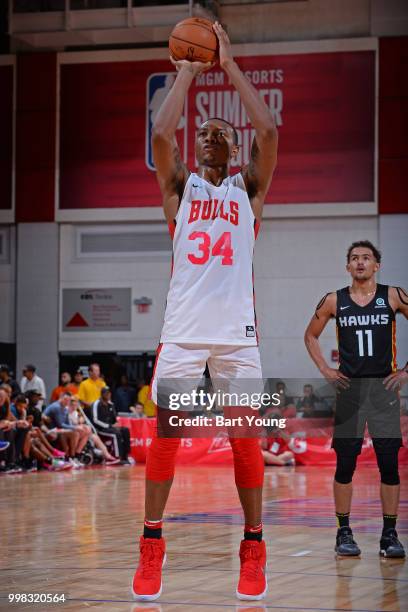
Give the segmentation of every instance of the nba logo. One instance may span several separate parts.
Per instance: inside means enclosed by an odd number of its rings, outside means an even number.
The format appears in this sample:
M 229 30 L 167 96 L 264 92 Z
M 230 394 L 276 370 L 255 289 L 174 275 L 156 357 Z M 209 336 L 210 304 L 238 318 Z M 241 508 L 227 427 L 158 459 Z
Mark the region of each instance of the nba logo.
M 145 159 L 147 167 L 151 170 L 155 170 L 151 141 L 152 127 L 158 112 L 164 100 L 174 83 L 177 73 L 173 72 L 167 73 L 155 73 L 149 76 L 147 80 L 146 93 L 146 147 L 145 145 L 146 157 Z M 187 160 L 187 112 L 188 106 L 186 97 L 183 114 L 177 127 L 176 135 L 181 157 L 185 163 Z

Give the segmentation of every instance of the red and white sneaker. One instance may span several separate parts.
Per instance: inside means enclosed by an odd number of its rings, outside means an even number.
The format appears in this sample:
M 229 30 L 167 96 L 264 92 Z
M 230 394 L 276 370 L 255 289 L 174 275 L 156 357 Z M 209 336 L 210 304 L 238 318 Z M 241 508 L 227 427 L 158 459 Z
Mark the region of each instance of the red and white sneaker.
M 239 556 L 241 564 L 239 581 L 236 593 L 237 598 L 241 600 L 260 600 L 264 598 L 267 592 L 266 563 L 266 548 L 263 539 L 261 542 L 248 540 L 241 541 Z
M 144 601 L 153 601 L 160 597 L 162 590 L 162 569 L 166 560 L 165 548 L 166 549 L 164 538 L 157 539 L 155 538 L 145 538 L 141 535 L 140 540 L 140 552 L 139 565 L 135 574 L 132 585 L 132 593 L 135 600 Z

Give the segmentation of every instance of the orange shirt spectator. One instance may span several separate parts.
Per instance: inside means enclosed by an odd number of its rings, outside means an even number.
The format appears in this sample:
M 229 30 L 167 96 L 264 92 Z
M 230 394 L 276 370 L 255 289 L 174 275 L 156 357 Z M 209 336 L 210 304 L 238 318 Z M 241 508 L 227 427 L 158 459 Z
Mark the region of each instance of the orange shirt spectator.
M 67 372 L 62 372 L 60 378 L 60 385 L 56 387 L 52 390 L 51 397 L 51 402 L 57 401 L 60 397 L 62 393 L 68 391 L 72 394 L 76 394 L 78 390 L 76 386 L 71 382 L 71 375 Z

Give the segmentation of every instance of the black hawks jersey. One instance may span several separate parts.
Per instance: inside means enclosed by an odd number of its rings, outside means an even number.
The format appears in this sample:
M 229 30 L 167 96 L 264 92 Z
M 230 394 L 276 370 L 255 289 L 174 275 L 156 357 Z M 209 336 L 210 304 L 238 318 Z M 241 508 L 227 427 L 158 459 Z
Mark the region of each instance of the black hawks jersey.
M 396 370 L 395 315 L 388 301 L 388 285 L 377 284 L 375 296 L 366 306 L 360 306 L 351 299 L 348 286 L 337 291 L 337 299 L 336 322 L 339 357 L 339 370 L 348 377 L 384 377 Z

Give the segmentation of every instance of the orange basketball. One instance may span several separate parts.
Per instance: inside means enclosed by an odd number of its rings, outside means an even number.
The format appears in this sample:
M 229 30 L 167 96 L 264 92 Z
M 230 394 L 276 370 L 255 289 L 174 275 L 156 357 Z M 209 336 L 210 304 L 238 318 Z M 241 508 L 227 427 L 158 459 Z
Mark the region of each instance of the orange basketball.
M 218 40 L 212 28 L 212 22 L 203 18 L 194 17 L 186 19 L 178 23 L 174 28 L 170 36 L 169 43 L 170 52 L 173 58 L 177 60 L 187 59 L 188 61 L 213 62 L 218 58 Z

